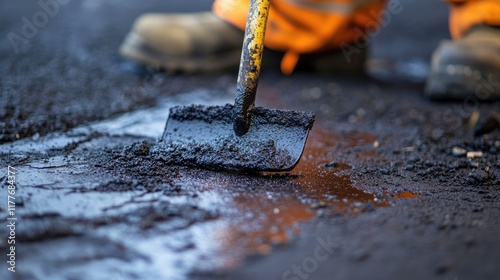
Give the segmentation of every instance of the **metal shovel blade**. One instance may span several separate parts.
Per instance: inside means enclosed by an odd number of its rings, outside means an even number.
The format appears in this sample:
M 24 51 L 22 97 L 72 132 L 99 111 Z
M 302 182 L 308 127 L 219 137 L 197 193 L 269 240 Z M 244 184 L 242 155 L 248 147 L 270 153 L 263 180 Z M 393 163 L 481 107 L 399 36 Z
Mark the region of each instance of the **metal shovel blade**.
M 314 114 L 309 112 L 269 109 L 259 107 L 253 108 L 250 130 L 242 136 L 236 136 L 233 128 L 234 112 L 233 105 L 228 104 L 224 106 L 215 106 L 193 105 L 172 107 L 163 135 L 152 150 L 154 156 L 168 163 L 173 164 L 201 167 L 215 170 L 260 172 L 261 171 L 287 171 L 293 169 L 300 159 L 310 130 L 314 121 Z

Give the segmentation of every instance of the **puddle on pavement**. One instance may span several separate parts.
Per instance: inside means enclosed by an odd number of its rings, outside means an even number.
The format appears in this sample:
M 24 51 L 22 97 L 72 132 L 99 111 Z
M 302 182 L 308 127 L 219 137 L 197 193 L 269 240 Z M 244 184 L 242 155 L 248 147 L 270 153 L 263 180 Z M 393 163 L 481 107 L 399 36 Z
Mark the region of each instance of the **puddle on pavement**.
M 294 180 L 300 184 L 303 194 L 308 198 L 312 198 L 318 200 L 317 207 L 333 206 L 333 209 L 330 209 L 329 214 L 345 212 L 352 204 L 366 203 L 370 203 L 375 206 L 388 206 L 388 201 L 373 194 L 367 193 L 353 186 L 350 176 L 341 172 L 352 168 L 348 164 L 335 161 L 335 157 L 332 153 L 333 148 L 340 141 L 339 137 L 320 129 L 314 129 L 304 151 L 302 159 L 292 173 L 298 175 L 298 179 Z M 372 143 L 377 136 L 372 135 L 360 134 L 355 137 L 350 138 L 348 146 L 351 147 L 359 144 Z

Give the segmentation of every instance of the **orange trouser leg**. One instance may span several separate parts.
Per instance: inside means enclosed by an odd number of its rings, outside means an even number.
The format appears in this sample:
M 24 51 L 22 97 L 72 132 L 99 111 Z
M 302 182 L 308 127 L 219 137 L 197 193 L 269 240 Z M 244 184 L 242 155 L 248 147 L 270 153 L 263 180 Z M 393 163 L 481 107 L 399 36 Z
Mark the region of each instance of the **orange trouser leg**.
M 450 22 L 450 31 L 451 35 L 454 39 L 458 39 L 474 25 L 483 24 L 496 26 L 500 26 L 500 0 L 447 0 L 451 3 Z
M 384 18 L 400 12 L 403 8 L 399 1 L 392 1 L 384 16 L 383 11 L 386 5 L 387 0 L 272 0 L 265 40 L 266 47 L 276 50 L 286 52 L 281 65 L 283 73 L 291 73 L 297 61 L 300 54 L 316 52 L 332 49 L 339 48 L 344 44 L 354 42 L 377 32 L 380 25 L 384 26 Z M 444 0 L 451 3 L 450 26 L 450 33 L 454 39 L 458 39 L 473 26 L 479 24 L 495 25 L 500 26 L 500 0 Z M 223 19 L 244 30 L 250 0 L 216 0 L 213 6 L 213 12 Z
M 266 47 L 276 50 L 285 52 L 281 68 L 284 73 L 292 72 L 300 54 L 316 52 L 337 48 L 343 44 L 352 42 L 365 37 L 367 33 L 376 31 L 381 22 L 381 14 L 385 7 L 386 0 L 272 0 L 269 15 L 265 41 Z M 249 0 L 216 0 L 212 8 L 215 14 L 243 30 L 245 25 L 249 4 Z

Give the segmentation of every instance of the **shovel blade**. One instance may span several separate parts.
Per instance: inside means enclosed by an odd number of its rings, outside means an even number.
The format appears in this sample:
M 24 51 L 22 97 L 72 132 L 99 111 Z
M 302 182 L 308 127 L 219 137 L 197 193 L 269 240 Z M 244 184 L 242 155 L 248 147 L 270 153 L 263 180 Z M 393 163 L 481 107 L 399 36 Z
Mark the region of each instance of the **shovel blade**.
M 265 171 L 273 172 L 280 171 L 289 171 L 295 167 L 301 156 L 310 130 L 314 121 L 314 114 L 309 112 L 269 109 L 257 107 L 252 110 L 252 120 L 250 129 L 244 136 L 236 136 L 233 129 L 233 105 L 228 104 L 224 106 L 213 106 L 193 105 L 172 107 L 164 132 L 161 138 L 152 149 L 153 154 L 156 158 L 172 164 L 200 167 L 215 170 L 260 172 Z

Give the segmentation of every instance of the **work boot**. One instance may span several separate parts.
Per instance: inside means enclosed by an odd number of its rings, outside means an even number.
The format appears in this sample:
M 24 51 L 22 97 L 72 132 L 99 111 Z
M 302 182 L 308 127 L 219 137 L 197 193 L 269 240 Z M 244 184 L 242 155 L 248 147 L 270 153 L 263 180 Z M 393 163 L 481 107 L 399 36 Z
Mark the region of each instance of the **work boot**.
M 146 14 L 137 19 L 131 31 L 126 38 L 120 49 L 120 53 L 125 57 L 154 68 L 174 72 L 206 72 L 226 70 L 237 70 L 240 60 L 244 32 L 210 12 L 203 12 L 190 14 Z M 363 71 L 367 55 L 367 48 L 360 48 L 349 44 L 344 48 L 357 49 L 347 60 L 341 49 L 331 50 L 300 55 L 295 70 L 300 71 L 325 72 L 339 71 L 346 72 L 359 72 Z M 262 69 L 279 69 L 285 52 L 265 49 L 262 64 Z
M 500 28 L 483 25 L 477 25 L 469 30 L 463 37 L 455 41 L 443 41 L 434 53 L 431 62 L 431 72 L 427 82 L 425 93 L 429 98 L 437 100 L 454 99 L 462 99 L 474 97 L 479 101 L 494 100 L 500 99 Z
M 204 72 L 214 71 L 237 67 L 239 63 L 244 33 L 210 12 L 202 12 L 190 14 L 146 14 L 137 19 L 131 31 L 126 38 L 120 49 L 120 53 L 124 56 L 145 65 L 151 66 L 155 69 L 162 69 L 167 71 Z

